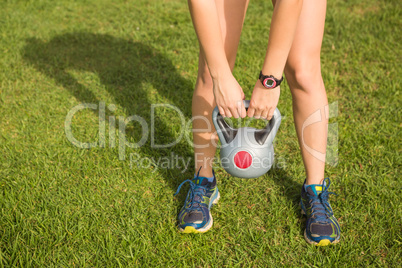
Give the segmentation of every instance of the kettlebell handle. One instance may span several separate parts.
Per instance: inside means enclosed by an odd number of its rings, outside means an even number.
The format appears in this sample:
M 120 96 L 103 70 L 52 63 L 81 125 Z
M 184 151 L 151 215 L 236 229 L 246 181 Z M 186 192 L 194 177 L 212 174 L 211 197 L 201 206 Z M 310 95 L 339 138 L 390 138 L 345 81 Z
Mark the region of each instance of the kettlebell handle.
M 226 143 L 230 143 L 236 137 L 238 130 L 233 128 L 227 124 L 223 117 L 220 113 L 218 107 L 215 107 L 213 114 L 213 119 L 219 127 L 223 136 L 225 139 Z M 260 129 L 256 129 L 254 135 L 255 135 L 255 139 L 261 146 L 265 143 L 269 135 L 274 128 L 274 127 L 279 119 L 279 124 L 281 119 L 281 115 L 278 109 L 276 108 L 273 116 L 269 122 L 264 128 Z M 243 100 L 243 103 L 247 111 L 250 105 L 250 100 Z

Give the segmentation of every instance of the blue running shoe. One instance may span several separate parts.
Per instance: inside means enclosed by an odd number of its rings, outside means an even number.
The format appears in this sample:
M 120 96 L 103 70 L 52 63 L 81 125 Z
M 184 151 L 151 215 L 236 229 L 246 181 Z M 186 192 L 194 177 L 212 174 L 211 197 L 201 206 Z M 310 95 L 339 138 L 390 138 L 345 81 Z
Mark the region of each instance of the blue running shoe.
M 306 228 L 304 234 L 305 239 L 308 243 L 320 246 L 325 246 L 337 243 L 340 241 L 340 227 L 338 222 L 334 215 L 328 200 L 329 194 L 335 194 L 327 191 L 330 185 L 330 178 L 325 178 L 322 185 L 303 185 L 301 195 L 301 202 L 302 214 L 307 216 Z
M 179 230 L 184 233 L 202 233 L 208 231 L 212 227 L 213 221 L 210 211 L 212 205 L 217 203 L 220 197 L 216 181 L 215 174 L 213 174 L 214 178 L 213 182 L 209 182 L 207 178 L 203 177 L 199 177 L 199 171 L 197 175 L 193 180 L 184 180 L 179 186 L 175 195 L 177 195 L 182 187 L 186 182 L 190 183 L 190 189 L 188 193 L 184 204 L 178 216 Z

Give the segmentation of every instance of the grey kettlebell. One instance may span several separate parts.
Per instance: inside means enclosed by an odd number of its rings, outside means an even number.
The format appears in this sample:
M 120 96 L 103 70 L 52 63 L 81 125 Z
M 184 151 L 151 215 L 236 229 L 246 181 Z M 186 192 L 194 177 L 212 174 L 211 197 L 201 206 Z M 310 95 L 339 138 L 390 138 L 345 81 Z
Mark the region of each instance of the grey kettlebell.
M 273 141 L 281 122 L 281 115 L 277 107 L 272 118 L 263 129 L 258 129 L 250 127 L 244 127 L 236 129 L 229 126 L 220 113 L 218 107 L 215 107 L 212 116 L 213 122 L 217 131 L 218 136 L 221 142 L 220 157 L 222 165 L 227 172 L 235 177 L 244 178 L 256 178 L 265 174 L 272 167 L 274 160 L 274 152 Z M 245 100 L 244 99 L 244 105 L 247 110 L 251 101 Z

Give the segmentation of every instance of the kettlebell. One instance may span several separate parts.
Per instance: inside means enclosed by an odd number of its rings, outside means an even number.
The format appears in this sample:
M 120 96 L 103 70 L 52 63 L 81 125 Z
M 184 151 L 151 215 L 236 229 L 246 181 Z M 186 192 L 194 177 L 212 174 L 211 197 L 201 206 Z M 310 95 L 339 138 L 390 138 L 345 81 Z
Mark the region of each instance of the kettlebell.
M 273 141 L 281 122 L 281 115 L 278 109 L 276 108 L 272 117 L 264 128 L 258 129 L 251 127 L 233 128 L 229 126 L 220 113 L 218 107 L 215 107 L 212 116 L 213 122 L 217 131 L 218 136 L 221 142 L 220 157 L 223 168 L 230 174 L 236 177 L 243 178 L 256 178 L 262 176 L 271 169 L 274 161 L 274 152 Z M 244 99 L 244 105 L 247 111 L 250 101 Z

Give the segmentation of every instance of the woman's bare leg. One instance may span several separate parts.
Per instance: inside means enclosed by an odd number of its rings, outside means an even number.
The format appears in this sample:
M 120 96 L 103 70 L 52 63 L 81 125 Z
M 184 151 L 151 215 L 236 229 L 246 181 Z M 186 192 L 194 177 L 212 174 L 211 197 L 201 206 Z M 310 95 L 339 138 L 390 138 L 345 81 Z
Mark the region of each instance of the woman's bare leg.
M 327 140 L 328 110 L 328 103 L 325 89 L 321 74 L 320 54 L 323 35 L 326 11 L 326 1 L 304 0 L 302 9 L 295 37 L 289 55 L 285 71 L 286 78 L 292 92 L 294 120 L 306 173 L 307 179 L 306 184 L 320 184 L 324 178 L 325 160 Z
M 206 60 L 201 50 L 199 56 L 198 75 L 192 101 L 193 131 L 195 166 L 196 173 L 202 167 L 200 171 L 200 176 L 207 177 L 212 177 L 212 167 L 213 161 L 216 151 L 217 137 L 213 136 L 215 129 L 212 122 L 212 111 L 216 105 L 214 100 L 212 79 L 205 61 Z M 249 0 L 215 0 L 220 23 L 221 30 L 224 42 L 226 56 L 230 65 L 231 69 L 233 69 L 235 62 L 237 50 L 245 15 Z

